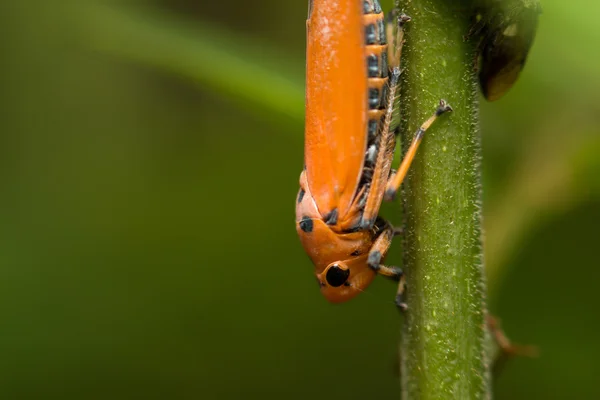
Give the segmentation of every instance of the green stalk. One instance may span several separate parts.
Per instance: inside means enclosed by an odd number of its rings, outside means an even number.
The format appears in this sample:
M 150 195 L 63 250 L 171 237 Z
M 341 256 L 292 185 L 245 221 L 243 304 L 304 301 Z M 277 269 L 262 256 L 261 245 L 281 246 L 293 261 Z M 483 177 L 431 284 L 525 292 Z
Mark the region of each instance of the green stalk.
M 408 0 L 402 10 L 413 18 L 407 26 L 406 43 L 403 52 L 403 67 L 402 109 L 405 132 L 415 132 L 434 110 L 440 98 L 445 98 L 455 111 L 440 118 L 426 134 L 404 186 L 403 199 L 406 219 L 404 248 L 407 285 L 406 301 L 408 305 L 402 336 L 401 364 L 402 399 L 471 399 L 492 398 L 489 371 L 485 353 L 485 288 L 481 236 L 481 187 L 480 176 L 481 152 L 477 113 L 477 83 L 474 69 L 475 45 L 462 39 L 469 29 L 470 3 L 442 0 Z

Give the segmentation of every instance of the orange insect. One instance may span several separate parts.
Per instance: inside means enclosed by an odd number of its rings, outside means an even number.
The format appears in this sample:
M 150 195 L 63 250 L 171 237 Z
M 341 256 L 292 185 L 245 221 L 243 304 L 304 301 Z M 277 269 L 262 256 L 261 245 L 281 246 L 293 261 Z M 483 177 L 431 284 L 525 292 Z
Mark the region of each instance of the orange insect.
M 378 0 L 311 0 L 309 4 L 307 27 L 305 167 L 300 177 L 300 187 L 296 208 L 296 228 L 303 246 L 316 268 L 316 275 L 323 295 L 331 302 L 342 302 L 350 299 L 365 289 L 377 273 L 402 282 L 402 270 L 382 264 L 396 231 L 391 224 L 377 216 L 383 198 L 392 199 L 404 178 L 426 130 L 438 116 L 452 109 L 442 100 L 435 113 L 418 130 L 397 172 L 392 171 L 391 166 L 396 140 L 392 119 L 400 74 L 400 53 L 403 36 L 402 24 L 410 19 L 395 10 L 386 26 L 383 13 Z M 402 308 L 406 307 L 401 298 L 403 284 L 400 284 L 396 304 Z

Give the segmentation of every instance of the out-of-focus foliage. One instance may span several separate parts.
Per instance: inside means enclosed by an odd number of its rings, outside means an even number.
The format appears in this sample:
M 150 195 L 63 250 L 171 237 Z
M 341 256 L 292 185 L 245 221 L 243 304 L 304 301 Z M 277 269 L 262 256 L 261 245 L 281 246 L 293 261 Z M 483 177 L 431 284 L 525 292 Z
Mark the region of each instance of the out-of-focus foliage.
M 481 37 L 479 47 L 481 62 L 479 73 L 479 79 L 482 92 L 485 98 L 491 101 L 497 100 L 513 86 L 524 66 L 536 34 L 539 16 L 541 12 L 541 6 L 537 0 L 481 0 L 476 7 L 477 11 L 471 31 L 473 35 L 477 32 Z
M 388 281 L 378 280 L 366 294 L 349 303 L 333 306 L 319 296 L 310 265 L 298 242 L 293 224 L 293 207 L 302 160 L 303 61 L 305 2 L 260 1 L 202 2 L 187 0 L 122 1 L 80 0 L 76 2 L 0 2 L 0 98 L 3 104 L 0 125 L 0 222 L 0 395 L 4 398 L 121 399 L 138 398 L 335 398 L 398 398 L 394 368 L 399 318 L 392 302 L 395 288 Z M 600 274 L 597 252 L 600 220 L 600 53 L 600 32 L 596 28 L 600 3 L 545 0 L 536 39 L 521 77 L 511 92 L 495 104 L 482 103 L 482 120 L 486 245 L 491 307 L 513 340 L 540 346 L 540 358 L 512 360 L 495 385 L 498 399 L 600 398 L 594 372 L 600 354 L 598 301 L 595 291 Z M 383 211 L 397 220 L 390 204 Z M 390 261 L 401 260 L 397 250 Z

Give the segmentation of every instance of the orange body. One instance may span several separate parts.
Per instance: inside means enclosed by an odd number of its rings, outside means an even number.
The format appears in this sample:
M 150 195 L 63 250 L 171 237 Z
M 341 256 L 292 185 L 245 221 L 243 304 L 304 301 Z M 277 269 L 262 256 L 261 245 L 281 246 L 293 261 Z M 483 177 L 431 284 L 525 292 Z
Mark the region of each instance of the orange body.
M 342 302 L 355 296 L 369 285 L 377 273 L 399 280 L 403 274 L 400 269 L 381 265 L 395 232 L 393 226 L 377 216 L 384 197 L 392 197 L 401 183 L 424 133 L 434 119 L 449 108 L 442 102 L 436 113 L 417 133 L 397 174 L 392 174 L 391 165 L 395 144 L 394 129 L 391 125 L 400 72 L 399 63 L 402 34 L 401 24 L 410 18 L 399 14 L 394 24 L 386 26 L 383 13 L 377 0 L 310 0 L 307 27 L 305 162 L 305 168 L 300 177 L 300 187 L 296 207 L 296 227 L 302 244 L 316 268 L 316 275 L 323 294 L 332 302 Z M 393 50 L 388 52 L 388 41 Z
M 387 65 L 379 65 L 376 76 L 368 83 L 366 29 L 371 29 L 376 37 L 371 49 L 379 61 L 387 49 L 382 12 L 376 0 L 371 3 L 371 12 L 365 13 L 363 0 L 312 0 L 307 26 L 305 169 L 301 177 L 301 189 L 296 210 L 297 229 L 303 246 L 316 267 L 316 273 L 323 293 L 331 302 L 340 302 L 351 298 L 368 286 L 377 273 L 367 265 L 367 259 L 377 232 L 373 227 L 359 229 L 362 208 L 357 206 L 357 195 L 364 169 L 368 138 L 369 83 L 379 90 L 374 122 L 378 124 L 383 112 L 379 111 L 382 88 L 387 80 Z M 327 280 L 327 273 L 334 264 L 342 271 L 349 271 L 349 277 L 340 286 L 336 286 L 335 278 Z

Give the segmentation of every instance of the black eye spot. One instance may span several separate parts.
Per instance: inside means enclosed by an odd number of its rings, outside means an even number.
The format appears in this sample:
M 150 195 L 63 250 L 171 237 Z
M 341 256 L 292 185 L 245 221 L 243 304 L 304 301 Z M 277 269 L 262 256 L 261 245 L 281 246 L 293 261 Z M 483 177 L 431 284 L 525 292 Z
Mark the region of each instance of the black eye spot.
M 301 230 L 307 233 L 309 233 L 313 231 L 313 221 L 308 216 L 304 216 L 300 222 L 299 223 Z
M 305 194 L 305 191 L 302 189 L 300 189 L 298 196 L 297 202 L 298 204 L 301 203 Z
M 356 256 L 360 255 L 360 251 L 358 250 L 356 250 L 352 252 L 351 255 L 352 256 Z
M 337 287 L 341 286 L 345 284 L 350 274 L 350 270 L 340 268 L 337 264 L 333 264 L 329 269 L 326 274 L 326 279 L 328 284 L 333 287 Z

